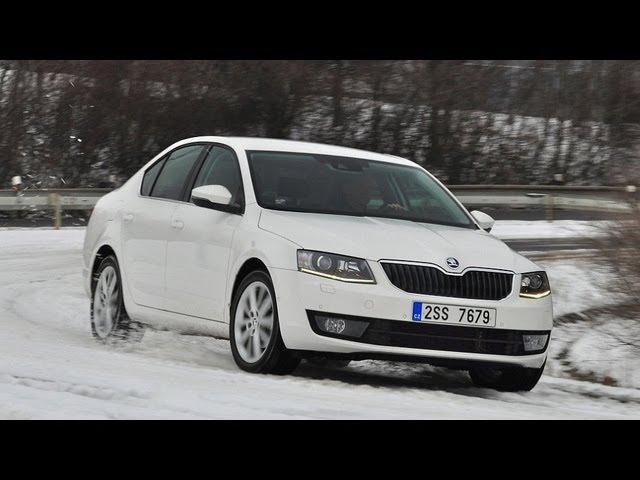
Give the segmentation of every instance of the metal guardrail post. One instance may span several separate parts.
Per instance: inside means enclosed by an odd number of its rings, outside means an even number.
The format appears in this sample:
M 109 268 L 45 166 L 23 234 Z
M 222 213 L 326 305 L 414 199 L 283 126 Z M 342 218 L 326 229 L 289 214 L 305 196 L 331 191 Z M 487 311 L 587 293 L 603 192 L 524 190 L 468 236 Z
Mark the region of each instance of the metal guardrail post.
M 554 206 L 555 202 L 553 194 L 548 194 L 546 197 L 546 217 L 547 221 L 552 222 L 554 219 Z
M 52 205 L 54 212 L 54 227 L 56 230 L 60 229 L 62 223 L 61 212 L 61 198 L 60 194 L 56 193 L 50 193 L 48 196 L 48 201 L 49 205 Z
M 637 189 L 635 185 L 629 185 L 626 187 L 627 199 L 630 205 L 633 210 L 637 210 L 639 206 L 638 203 L 638 198 Z

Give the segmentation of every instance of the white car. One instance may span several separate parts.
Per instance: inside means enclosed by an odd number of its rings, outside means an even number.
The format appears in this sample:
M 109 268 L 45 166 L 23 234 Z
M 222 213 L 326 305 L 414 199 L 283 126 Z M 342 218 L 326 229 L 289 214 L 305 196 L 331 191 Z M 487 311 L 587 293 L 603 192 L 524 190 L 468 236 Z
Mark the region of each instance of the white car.
M 183 140 L 162 151 L 121 187 L 99 199 L 88 225 L 84 247 L 84 284 L 91 301 L 91 325 L 94 336 L 102 341 L 141 338 L 145 325 L 230 338 L 233 357 L 241 370 L 283 374 L 294 370 L 302 358 L 337 362 L 370 358 L 415 361 L 468 370 L 475 385 L 503 390 L 531 390 L 544 369 L 552 325 L 552 303 L 548 279 L 543 269 L 518 254 L 489 233 L 494 221 L 482 212 L 469 212 L 441 183 L 419 165 L 400 157 L 335 146 L 271 139 L 208 136 Z

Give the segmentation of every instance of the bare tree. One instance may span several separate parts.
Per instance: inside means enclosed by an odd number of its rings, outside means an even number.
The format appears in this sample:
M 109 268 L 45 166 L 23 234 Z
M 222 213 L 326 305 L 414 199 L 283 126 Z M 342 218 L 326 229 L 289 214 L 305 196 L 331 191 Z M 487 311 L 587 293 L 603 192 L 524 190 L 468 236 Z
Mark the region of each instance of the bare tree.
M 636 61 L 343 61 L 31 61 L 0 61 L 0 182 L 6 185 L 11 175 L 28 173 L 42 177 L 44 183 L 59 186 L 62 176 L 69 186 L 97 185 L 113 174 L 126 177 L 165 146 L 186 136 L 207 134 L 268 136 L 327 142 L 407 156 L 440 174 L 449 183 L 468 182 L 549 183 L 554 173 L 563 173 L 571 183 L 636 183 L 640 178 L 640 62 Z

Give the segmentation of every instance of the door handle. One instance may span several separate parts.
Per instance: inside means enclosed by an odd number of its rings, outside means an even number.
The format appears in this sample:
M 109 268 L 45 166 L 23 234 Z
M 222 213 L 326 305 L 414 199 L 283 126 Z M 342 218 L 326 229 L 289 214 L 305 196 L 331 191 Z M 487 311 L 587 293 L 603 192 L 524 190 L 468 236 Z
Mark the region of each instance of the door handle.
M 184 228 L 184 224 L 181 220 L 175 219 L 173 219 L 171 223 L 172 228 L 179 230 L 181 230 Z
M 134 215 L 131 213 L 125 213 L 124 212 L 123 217 L 124 222 L 129 223 L 131 223 L 134 219 Z

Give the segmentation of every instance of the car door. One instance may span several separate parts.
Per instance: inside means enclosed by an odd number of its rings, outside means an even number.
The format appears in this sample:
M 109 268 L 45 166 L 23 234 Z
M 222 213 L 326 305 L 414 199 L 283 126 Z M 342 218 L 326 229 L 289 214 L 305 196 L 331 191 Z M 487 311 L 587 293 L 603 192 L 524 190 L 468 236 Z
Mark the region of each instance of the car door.
M 129 200 L 123 209 L 122 222 L 122 239 L 125 273 L 131 294 L 136 304 L 159 309 L 165 309 L 166 292 L 165 277 L 167 242 L 171 229 L 172 214 L 182 200 L 186 180 L 191 174 L 204 150 L 204 144 L 181 146 L 168 154 L 147 169 L 143 177 L 138 195 Z
M 172 214 L 172 228 L 167 247 L 166 285 L 167 289 L 167 309 L 182 314 L 224 322 L 225 294 L 228 264 L 234 233 L 242 218 L 241 214 L 234 213 L 198 206 L 191 202 L 190 191 L 196 187 L 206 185 L 223 185 L 232 193 L 231 203 L 244 208 L 244 194 L 239 165 L 234 151 L 229 147 L 215 143 L 210 149 L 185 197 L 190 203 L 180 204 Z

